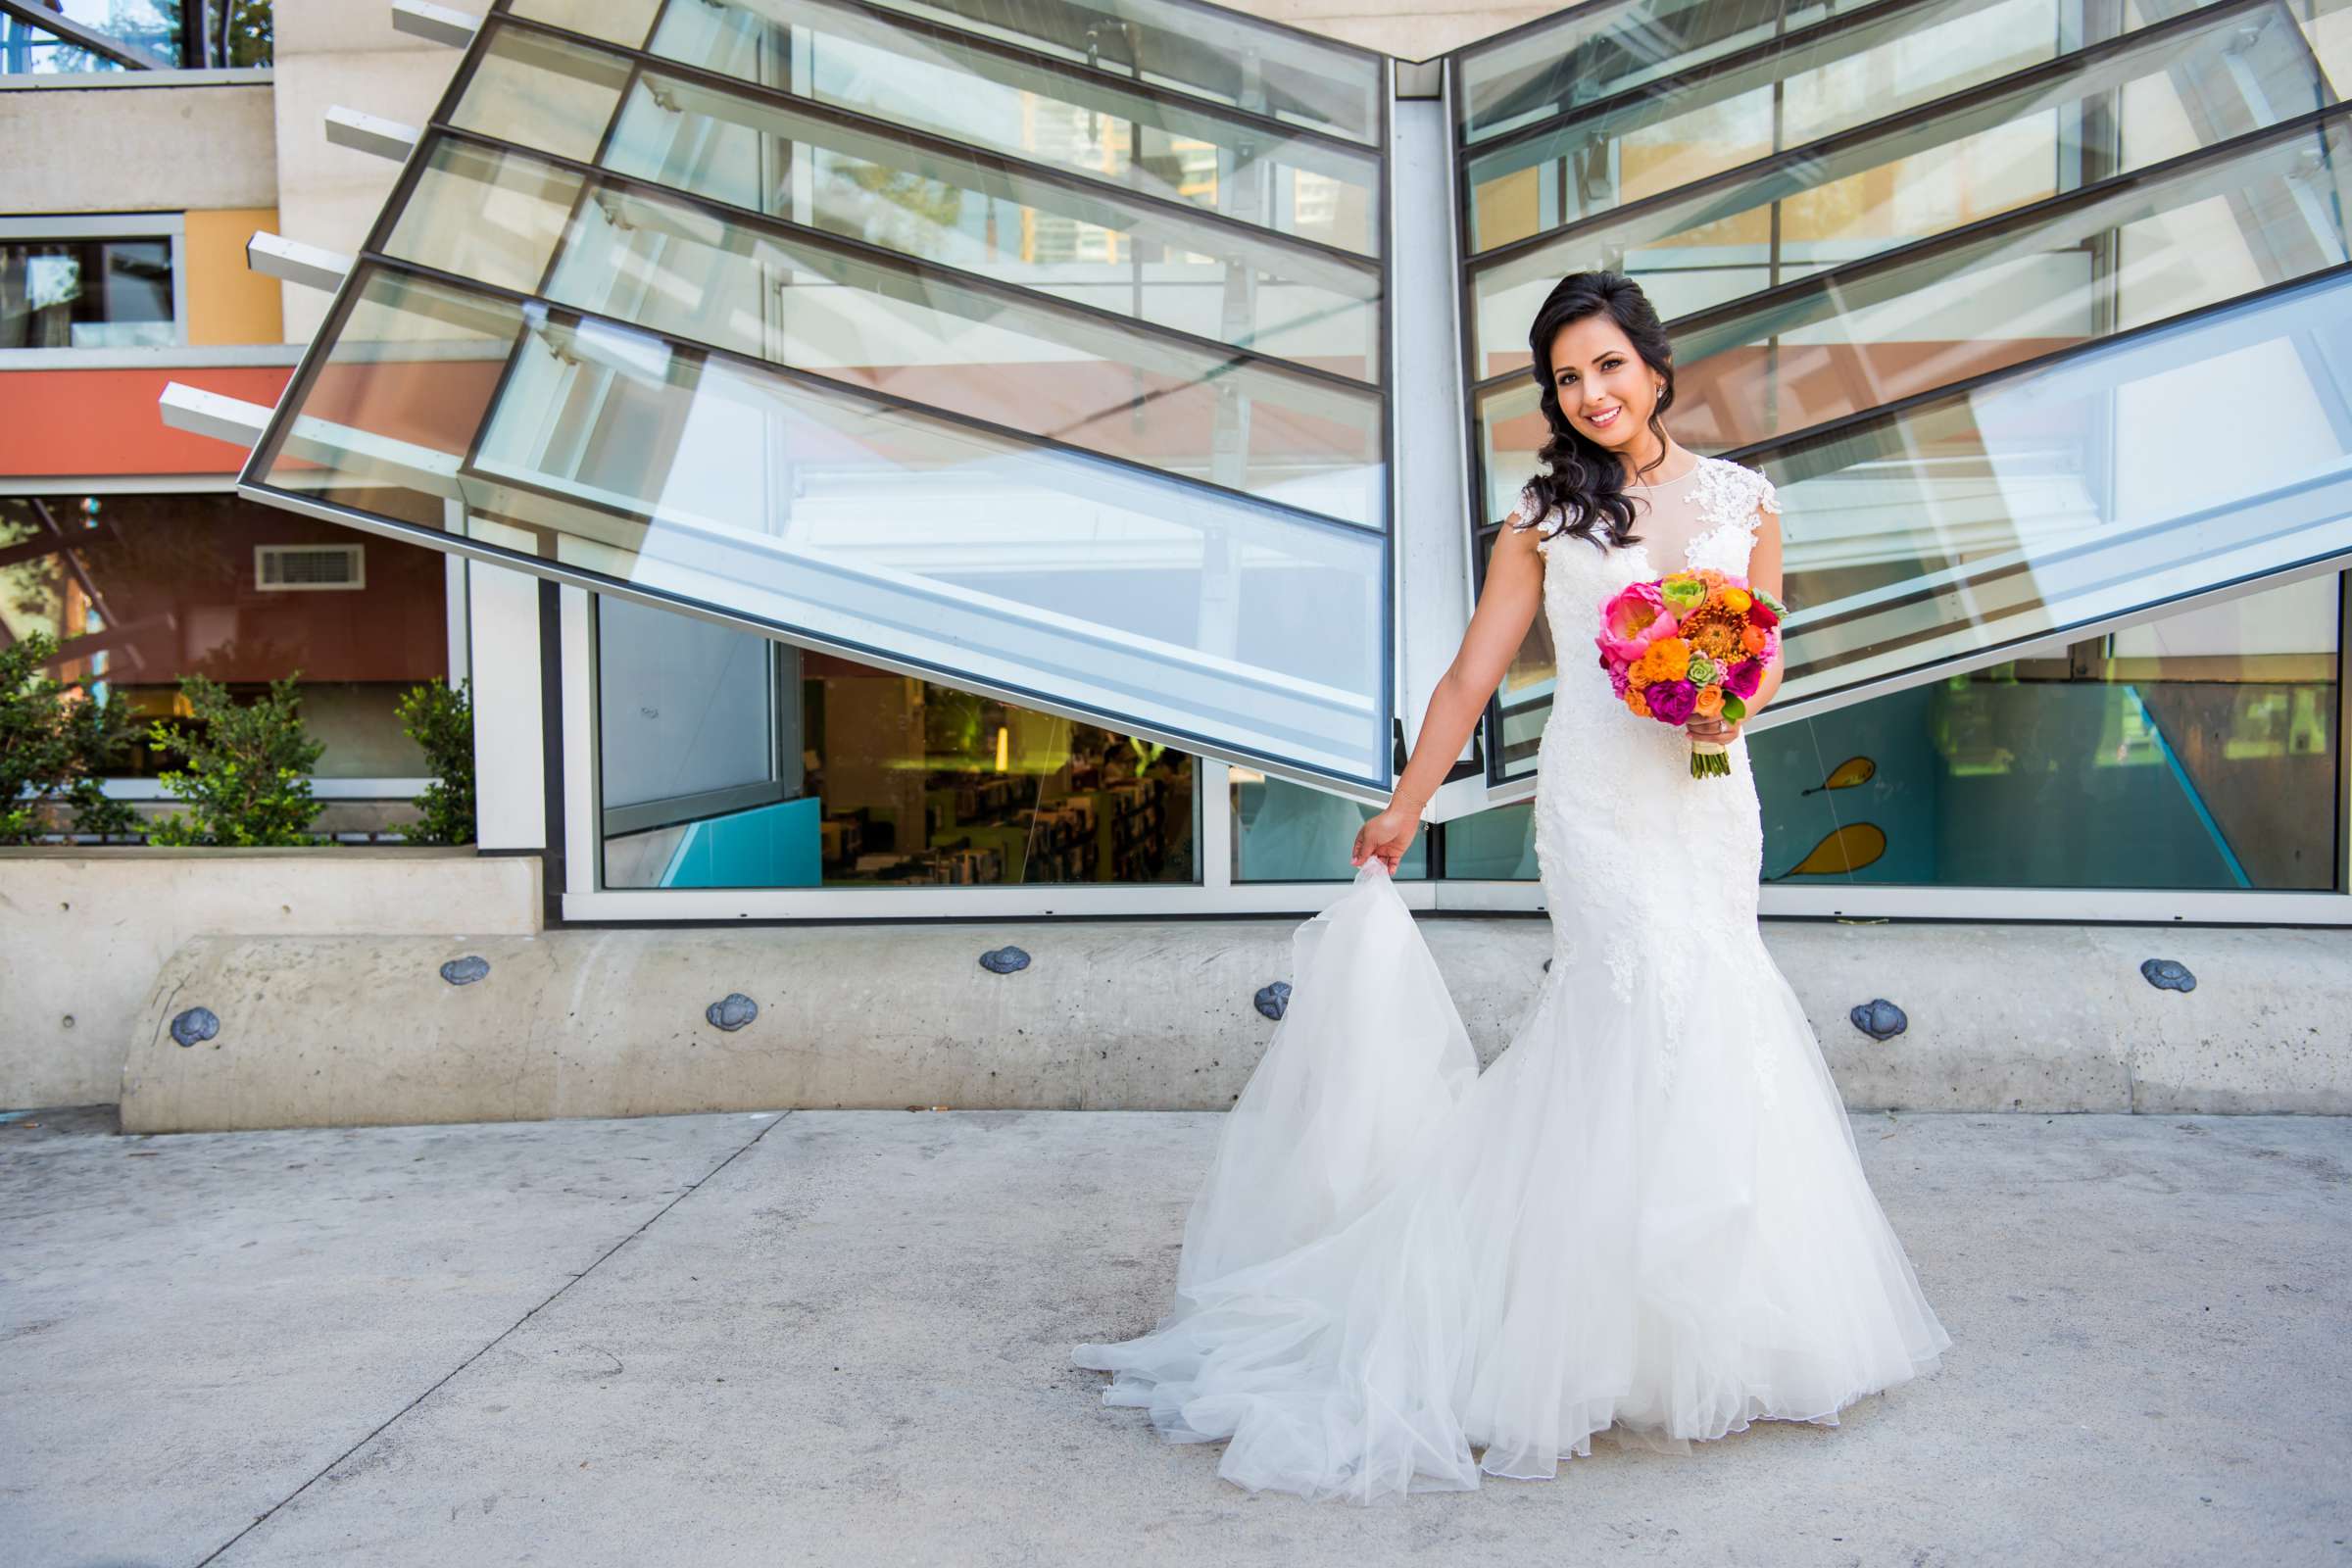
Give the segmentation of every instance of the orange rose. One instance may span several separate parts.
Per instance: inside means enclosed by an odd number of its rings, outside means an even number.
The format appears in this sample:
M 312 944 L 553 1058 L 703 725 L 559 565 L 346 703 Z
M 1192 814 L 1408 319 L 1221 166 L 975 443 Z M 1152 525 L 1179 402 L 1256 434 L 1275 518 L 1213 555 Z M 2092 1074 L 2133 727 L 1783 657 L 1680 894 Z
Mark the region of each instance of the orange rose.
M 1650 710 L 1641 689 L 1637 687 L 1630 687 L 1625 698 L 1626 706 L 1636 716 L 1646 717 L 1650 716 Z
M 1703 716 L 1715 716 L 1721 711 L 1723 700 L 1723 690 L 1717 685 L 1709 685 L 1698 689 L 1693 710 Z
M 1759 655 L 1765 650 L 1768 640 L 1766 630 L 1750 624 L 1742 630 L 1740 640 L 1743 651 L 1750 655 Z

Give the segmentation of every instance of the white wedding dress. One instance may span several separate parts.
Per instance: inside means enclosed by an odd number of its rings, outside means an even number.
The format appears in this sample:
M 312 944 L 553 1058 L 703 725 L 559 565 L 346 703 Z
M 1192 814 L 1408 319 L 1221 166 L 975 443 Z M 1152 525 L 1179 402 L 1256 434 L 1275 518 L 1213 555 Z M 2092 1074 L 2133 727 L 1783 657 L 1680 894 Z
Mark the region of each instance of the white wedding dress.
M 1411 1492 L 1477 1488 L 1482 1475 L 1549 1479 L 1598 1432 L 1676 1451 L 1768 1418 L 1832 1424 L 1852 1400 L 1935 1369 L 1949 1342 L 1865 1178 L 1843 1105 L 1801 1006 L 1767 952 L 1756 925 L 1762 828 L 1744 738 L 1729 747 L 1729 776 L 1691 779 L 1686 735 L 1624 710 L 1592 650 L 1599 604 L 1630 581 L 1656 576 L 1650 551 L 1742 575 L 1771 485 L 1752 469 L 1707 458 L 1679 481 L 1642 490 L 1642 545 L 1605 553 L 1586 539 L 1543 538 L 1544 603 L 1561 668 L 1540 752 L 1534 837 L 1555 941 L 1547 976 L 1503 1051 L 1483 1073 L 1432 956 L 1379 859 L 1367 859 L 1349 891 L 1294 936 L 1294 994 L 1264 1056 L 1229 1115 L 1186 1228 L 1172 1310 L 1140 1339 L 1076 1347 L 1074 1363 L 1114 1373 L 1104 1402 L 1140 1406 L 1172 1442 L 1227 1441 L 1217 1473 L 1247 1488 L 1378 1503 Z M 1512 524 L 1535 523 L 1525 492 Z

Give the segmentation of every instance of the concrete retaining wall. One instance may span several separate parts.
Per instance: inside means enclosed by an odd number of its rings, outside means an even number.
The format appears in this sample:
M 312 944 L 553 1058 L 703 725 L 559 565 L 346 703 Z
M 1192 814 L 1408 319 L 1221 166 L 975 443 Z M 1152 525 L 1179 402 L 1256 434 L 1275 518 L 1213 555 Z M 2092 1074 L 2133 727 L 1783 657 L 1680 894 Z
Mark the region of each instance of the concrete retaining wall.
M 270 850 L 34 847 L 0 848 L 0 1108 L 113 1102 L 120 1098 L 125 1053 L 160 969 L 190 938 L 207 934 L 394 935 L 423 933 L 527 934 L 541 926 L 540 862 L 535 857 L 482 857 L 470 848 L 346 847 Z
M 157 1131 L 619 1115 L 788 1107 L 1215 1108 L 1231 1103 L 1275 1027 L 1251 1006 L 1257 988 L 1288 975 L 1295 918 L 1265 920 L 1058 922 L 719 929 L 566 930 L 462 942 L 433 938 L 196 937 L 171 956 L 136 1022 L 120 1097 L 126 1130 Z M 2342 1112 L 2352 1109 L 2352 934 L 2295 929 L 1881 925 L 1769 921 L 1766 942 L 1805 1004 L 1852 1108 Z M 1423 917 L 1422 926 L 1482 1054 L 1491 1060 L 1533 997 L 1549 938 L 1540 917 Z M 1859 1032 L 1846 1011 L 1878 996 L 1906 1009 L 1910 1028 L 1884 1044 Z M 2149 956 L 2181 960 L 2199 981 L 2190 993 L 2155 990 L 2137 972 Z M 173 1043 L 172 1018 L 199 1004 L 220 1018 L 219 1035 L 191 1048 Z M 705 1021 L 705 1007 L 733 991 L 755 1000 L 758 1017 L 731 1032 Z M 975 962 L 980 952 L 1008 942 L 1033 955 L 1027 969 L 997 976 Z M 486 979 L 451 986 L 438 966 L 468 953 L 489 960 Z

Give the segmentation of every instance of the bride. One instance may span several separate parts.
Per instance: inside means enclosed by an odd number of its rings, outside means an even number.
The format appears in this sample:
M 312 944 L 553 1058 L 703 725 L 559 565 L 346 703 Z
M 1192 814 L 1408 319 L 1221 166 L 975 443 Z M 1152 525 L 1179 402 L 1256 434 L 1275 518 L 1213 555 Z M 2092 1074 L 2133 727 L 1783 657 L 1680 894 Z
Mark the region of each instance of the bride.
M 1409 1492 L 1476 1489 L 1483 1476 L 1548 1480 L 1597 1433 L 1676 1452 L 1766 1418 L 1831 1425 L 1852 1401 L 1935 1369 L 1949 1342 L 1865 1178 L 1842 1103 L 1800 1004 L 1764 948 L 1756 924 L 1762 830 L 1740 724 L 1692 716 L 1689 732 L 1728 743 L 1729 776 L 1692 778 L 1686 735 L 1627 712 L 1590 650 L 1602 603 L 1625 585 L 1689 565 L 1743 575 L 1779 596 L 1782 561 L 1773 488 L 1758 471 L 1683 449 L 1660 422 L 1674 396 L 1669 342 L 1640 287 L 1613 272 L 1564 277 L 1536 316 L 1530 341 L 1550 439 L 1494 548 L 1475 612 L 1391 802 L 1355 838 L 1355 885 L 1294 936 L 1294 997 L 1266 1054 L 1229 1115 L 1186 1227 L 1172 1309 L 1140 1339 L 1075 1347 L 1074 1363 L 1114 1373 L 1103 1401 L 1142 1407 L 1169 1441 L 1227 1443 L 1217 1473 L 1246 1488 L 1378 1503 Z M 1540 750 L 1534 839 L 1554 939 L 1544 986 L 1483 1075 L 1446 986 L 1389 876 L 1541 607 L 1560 655 L 1557 690 Z M 1776 664 L 1746 706 L 1760 709 L 1781 684 Z

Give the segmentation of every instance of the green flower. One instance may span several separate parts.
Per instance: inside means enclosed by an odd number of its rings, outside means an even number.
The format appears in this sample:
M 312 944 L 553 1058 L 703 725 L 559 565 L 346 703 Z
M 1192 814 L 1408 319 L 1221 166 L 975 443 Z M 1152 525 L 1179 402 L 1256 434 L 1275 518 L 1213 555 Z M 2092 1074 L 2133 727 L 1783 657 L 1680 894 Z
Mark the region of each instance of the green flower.
M 1662 580 L 1659 590 L 1660 596 L 1671 610 L 1679 616 L 1687 613 L 1704 602 L 1706 595 L 1706 583 L 1695 577 L 1681 577 Z
M 1694 650 L 1690 657 L 1686 677 L 1693 686 L 1703 686 L 1714 682 L 1719 678 L 1720 670 L 1714 662 L 1707 656 Z

